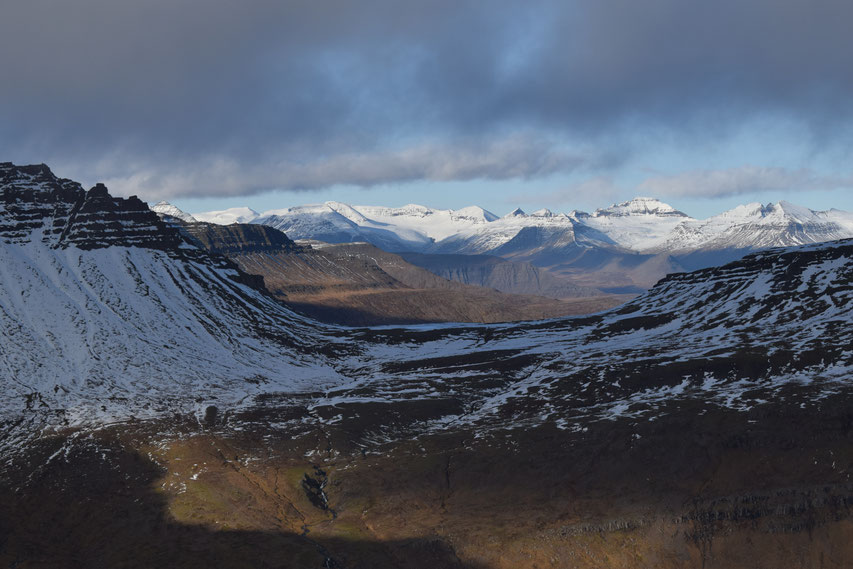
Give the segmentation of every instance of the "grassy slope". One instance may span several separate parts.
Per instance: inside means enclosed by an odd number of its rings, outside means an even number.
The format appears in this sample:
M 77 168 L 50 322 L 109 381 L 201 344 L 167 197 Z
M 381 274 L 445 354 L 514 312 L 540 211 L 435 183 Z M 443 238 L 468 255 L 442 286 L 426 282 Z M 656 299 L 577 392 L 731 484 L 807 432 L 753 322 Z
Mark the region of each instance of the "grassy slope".
M 271 567 L 422 567 L 513 568 L 557 567 L 728 568 L 849 567 L 853 559 L 851 508 L 853 501 L 850 395 L 841 395 L 815 409 L 792 404 L 749 413 L 715 410 L 698 403 L 652 421 L 599 421 L 576 433 L 547 428 L 509 430 L 478 437 L 465 430 L 390 443 L 370 443 L 369 433 L 390 416 L 385 409 L 339 408 L 348 421 L 296 433 L 271 426 L 282 417 L 306 412 L 295 407 L 232 415 L 224 423 L 203 426 L 193 421 L 116 426 L 68 442 L 67 435 L 48 438 L 3 469 L 0 564 L 22 567 L 82 566 Z M 328 511 L 310 499 L 305 480 L 325 483 Z M 45 463 L 63 443 L 68 448 Z

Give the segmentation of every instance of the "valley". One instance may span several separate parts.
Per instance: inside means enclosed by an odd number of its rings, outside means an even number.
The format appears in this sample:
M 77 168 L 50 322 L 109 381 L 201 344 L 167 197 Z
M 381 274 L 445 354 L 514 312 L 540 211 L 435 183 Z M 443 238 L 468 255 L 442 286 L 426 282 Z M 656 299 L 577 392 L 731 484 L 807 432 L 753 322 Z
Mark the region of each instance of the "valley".
M 367 243 L 337 244 L 303 241 L 297 245 L 276 229 L 256 224 L 235 224 L 223 226 L 202 223 L 178 224 L 179 229 L 200 243 L 207 251 L 225 255 L 247 273 L 263 277 L 267 289 L 277 298 L 298 312 L 324 322 L 357 326 L 433 322 L 498 322 L 532 320 L 598 312 L 622 303 L 633 295 L 606 294 L 595 289 L 579 287 L 529 265 L 501 261 L 495 270 L 491 261 L 485 264 L 490 270 L 485 273 L 465 256 L 461 256 L 464 267 L 471 265 L 490 276 L 472 283 L 462 278 L 446 279 L 430 271 L 408 263 L 403 257 L 383 251 Z
M 853 239 L 762 249 L 724 265 L 668 275 L 642 294 L 595 314 L 521 322 L 389 324 L 377 327 L 349 327 L 320 323 L 287 307 L 298 292 L 316 286 L 346 290 L 470 290 L 368 245 L 304 243 L 261 224 L 215 226 L 166 222 L 135 198 L 112 198 L 102 185 L 89 189 L 55 176 L 47 167 L 0 164 L 0 357 L 0 564 L 18 567 L 374 567 L 539 568 L 543 567 L 730 568 L 849 567 L 853 517 L 851 375 L 853 368 Z M 584 303 L 606 295 L 571 298 Z

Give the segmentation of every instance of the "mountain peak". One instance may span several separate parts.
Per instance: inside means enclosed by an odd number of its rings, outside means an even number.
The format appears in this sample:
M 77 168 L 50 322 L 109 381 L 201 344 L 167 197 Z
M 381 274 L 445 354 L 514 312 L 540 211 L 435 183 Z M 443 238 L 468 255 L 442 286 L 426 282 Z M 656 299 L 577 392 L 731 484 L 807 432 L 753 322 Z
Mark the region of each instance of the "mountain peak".
M 596 216 L 619 216 L 650 215 L 672 217 L 682 217 L 687 218 L 688 216 L 669 205 L 655 198 L 647 197 L 637 197 L 628 201 L 612 205 L 606 208 L 597 209 L 593 215 Z
M 787 220 L 797 222 L 820 222 L 821 220 L 815 211 L 783 200 L 776 203 L 763 204 L 756 202 L 738 206 L 719 215 L 715 218 L 726 219 L 753 219 L 757 220 L 764 219 L 768 221 L 779 220 Z
M 550 210 L 547 208 L 542 208 L 530 214 L 533 217 L 554 217 L 555 214 Z
M 324 205 L 332 211 L 340 215 L 354 223 L 361 224 L 366 221 L 366 217 L 354 207 L 346 203 L 334 201 L 327 201 Z
M 794 204 L 788 201 L 782 200 L 777 203 L 773 208 L 781 212 L 786 216 L 800 222 L 813 221 L 817 219 L 816 212 L 808 208 Z
M 19 166 L 3 162 L 0 166 L 0 239 L 12 243 L 24 243 L 40 241 L 56 248 L 72 246 L 82 249 L 96 249 L 114 245 L 166 249 L 176 248 L 182 241 L 177 231 L 163 224 L 157 215 L 135 196 L 127 198 L 115 198 L 110 195 L 105 185 L 98 183 L 88 191 L 84 191 L 81 185 L 73 181 L 56 177 L 45 164 Z
M 169 218 L 174 218 L 187 223 L 196 223 L 199 221 L 191 215 L 183 211 L 170 203 L 166 201 L 161 201 L 150 207 L 150 209 L 159 215 L 164 221 L 169 221 Z
M 526 217 L 526 213 L 520 208 L 517 208 L 505 215 L 504 218 L 522 217 Z
M 453 217 L 457 219 L 464 219 L 489 222 L 497 220 L 499 217 L 479 206 L 469 206 L 453 211 Z

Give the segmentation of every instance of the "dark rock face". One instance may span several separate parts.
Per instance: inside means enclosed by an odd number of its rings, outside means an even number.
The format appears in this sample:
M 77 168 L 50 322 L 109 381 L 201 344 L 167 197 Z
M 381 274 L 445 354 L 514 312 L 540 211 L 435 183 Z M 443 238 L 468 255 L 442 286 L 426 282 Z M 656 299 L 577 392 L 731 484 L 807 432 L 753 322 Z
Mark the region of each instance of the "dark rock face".
M 207 223 L 179 224 L 180 230 L 192 240 L 196 242 L 204 249 L 216 254 L 229 255 L 237 255 L 255 253 L 290 253 L 303 250 L 282 232 L 269 226 L 253 224 L 233 224 L 225 226 Z
M 31 232 L 41 227 L 45 228 L 45 240 L 50 241 L 58 238 L 67 224 L 70 215 L 75 205 L 83 201 L 85 193 L 81 185 L 70 180 L 56 178 L 46 165 L 37 165 L 17 167 L 10 163 L 0 163 L 0 201 L 3 205 L 3 210 L 0 214 L 0 237 L 9 242 L 27 242 Z
M 105 187 L 100 183 L 87 192 L 79 183 L 56 177 L 46 165 L 17 166 L 10 163 L 0 163 L 0 239 L 12 243 L 25 243 L 35 238 L 40 233 L 42 241 L 54 247 L 65 247 L 72 245 L 82 249 L 93 249 L 114 246 L 133 246 L 165 250 L 177 248 L 181 241 L 180 234 L 160 221 L 157 215 L 149 210 L 146 204 L 134 196 L 126 199 L 111 197 Z

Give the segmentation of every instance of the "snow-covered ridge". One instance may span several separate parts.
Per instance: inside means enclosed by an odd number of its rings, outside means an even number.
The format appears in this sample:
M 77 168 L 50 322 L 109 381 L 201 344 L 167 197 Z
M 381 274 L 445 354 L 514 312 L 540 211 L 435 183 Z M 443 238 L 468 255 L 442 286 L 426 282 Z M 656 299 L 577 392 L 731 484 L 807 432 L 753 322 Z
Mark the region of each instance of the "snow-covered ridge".
M 337 376 L 311 346 L 322 342 L 315 327 L 240 281 L 234 268 L 212 264 L 204 256 L 194 261 L 156 250 L 118 246 L 88 251 L 76 248 L 52 249 L 39 242 L 25 244 L 0 243 L 0 346 L 0 372 L 5 393 L 0 402 L 0 413 L 5 419 L 25 412 L 29 405 L 43 405 L 50 409 L 63 409 L 62 418 L 76 422 L 162 413 L 171 408 L 186 408 L 198 397 L 221 404 L 268 390 L 299 391 L 334 382 Z
M 853 226 L 850 214 L 838 210 L 816 211 L 784 201 L 774 204 L 754 203 L 743 205 L 703 221 L 690 220 L 676 226 L 664 242 L 657 246 L 657 250 L 677 252 L 704 249 L 712 250 L 729 249 L 755 249 L 790 246 L 831 241 L 853 237 Z
M 149 208 L 164 219 L 173 218 L 188 223 L 196 223 L 199 221 L 191 215 L 185 212 L 168 202 L 164 201 L 160 201 Z
M 224 210 L 214 211 L 192 214 L 190 215 L 197 221 L 226 225 L 237 223 L 250 223 L 255 221 L 261 214 L 247 207 L 238 207 Z
M 657 216 L 671 216 L 675 217 L 688 218 L 686 214 L 676 210 L 673 207 L 654 198 L 648 197 L 638 197 L 626 202 L 612 205 L 606 208 L 599 208 L 594 212 L 593 217 L 614 216 L 650 215 Z
M 453 378 L 469 376 L 476 387 L 469 396 L 481 399 L 471 412 L 434 423 L 436 428 L 453 421 L 490 421 L 500 429 L 509 423 L 553 421 L 559 428 L 572 428 L 573 420 L 582 425 L 586 418 L 653 417 L 676 399 L 695 399 L 743 411 L 779 399 L 780 393 L 808 385 L 816 386 L 809 397 L 822 398 L 836 390 L 846 389 L 853 366 L 853 328 L 849 325 L 853 314 L 853 240 L 757 253 L 727 266 L 669 276 L 644 295 L 623 306 L 595 316 L 508 325 L 447 328 L 423 327 L 420 337 L 414 329 L 392 346 L 377 344 L 367 354 L 375 359 L 402 362 L 371 378 L 376 397 L 405 389 L 409 397 L 441 396 L 431 388 L 451 371 L 447 364 L 471 354 L 489 352 L 498 361 L 502 387 L 483 390 L 475 380 L 489 376 L 479 369 L 453 371 Z M 336 404 L 346 399 L 346 392 L 333 392 Z M 416 369 L 418 374 L 409 374 L 395 369 Z M 511 419 L 506 409 L 514 409 L 515 417 Z
M 367 241 L 387 250 L 456 253 L 499 253 L 507 248 L 515 250 L 518 242 L 539 243 L 534 248 L 550 248 L 553 243 L 574 244 L 580 247 L 609 247 L 632 253 L 652 254 L 698 250 L 753 249 L 776 246 L 788 246 L 853 237 L 853 214 L 834 210 L 819 212 L 783 201 L 776 204 L 747 204 L 705 220 L 697 220 L 661 201 L 650 197 L 639 197 L 631 200 L 595 210 L 592 214 L 580 211 L 561 213 L 544 208 L 530 214 L 518 209 L 501 218 L 477 206 L 453 210 L 443 210 L 412 204 L 397 208 L 374 206 L 352 206 L 338 202 L 293 207 L 259 214 L 242 209 L 194 214 L 197 219 L 219 223 L 248 222 L 267 224 L 283 231 L 292 238 L 339 242 Z

